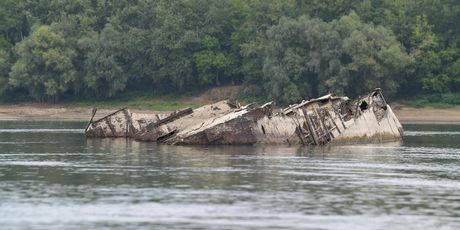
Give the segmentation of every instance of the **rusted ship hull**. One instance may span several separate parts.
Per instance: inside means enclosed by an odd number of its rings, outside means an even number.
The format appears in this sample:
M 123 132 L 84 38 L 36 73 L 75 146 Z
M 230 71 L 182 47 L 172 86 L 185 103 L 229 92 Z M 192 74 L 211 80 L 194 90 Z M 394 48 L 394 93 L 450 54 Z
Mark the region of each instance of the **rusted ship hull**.
M 149 124 L 142 126 L 136 123 L 137 119 L 132 119 L 124 112 L 125 119 L 106 117 L 102 124 L 100 120 L 90 123 L 86 132 L 88 137 L 109 137 L 116 136 L 133 137 L 138 140 L 177 145 L 243 144 L 277 144 L 300 145 L 324 145 L 330 143 L 354 143 L 358 142 L 373 143 L 402 140 L 403 128 L 390 107 L 386 102 L 379 88 L 366 95 L 353 101 L 345 97 L 336 97 L 332 95 L 328 95 L 290 106 L 278 112 L 274 111 L 272 102 L 259 107 L 246 106 L 242 107 L 224 101 L 202 107 L 194 110 L 188 109 L 175 112 L 161 119 L 151 119 Z M 123 130 L 117 127 L 127 127 L 125 132 L 120 132 L 121 135 L 110 135 L 113 131 Z M 110 122 L 116 122 L 115 129 L 108 126 Z M 104 130 L 110 134 L 99 135 Z M 111 115 L 121 117 L 115 113 Z

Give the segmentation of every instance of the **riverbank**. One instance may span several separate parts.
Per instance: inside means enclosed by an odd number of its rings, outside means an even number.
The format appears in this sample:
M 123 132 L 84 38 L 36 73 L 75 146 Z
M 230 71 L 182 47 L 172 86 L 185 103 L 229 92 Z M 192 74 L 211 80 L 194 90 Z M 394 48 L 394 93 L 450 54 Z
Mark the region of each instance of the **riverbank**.
M 53 120 L 83 121 L 88 121 L 91 115 L 92 108 L 88 107 L 69 106 L 63 105 L 54 104 L 38 103 L 24 103 L 26 104 L 6 105 L 0 105 L 0 120 L 31 120 L 35 121 L 46 120 L 44 121 Z M 98 109 L 95 119 L 102 117 L 112 112 L 118 108 L 108 108 Z M 134 109 L 133 112 L 150 113 L 165 113 L 163 112 L 158 112 L 147 110 Z
M 169 96 L 155 97 L 146 95 L 142 96 L 127 96 L 123 98 L 113 99 L 105 101 L 86 101 L 68 102 L 59 104 L 41 103 L 0 104 L 0 120 L 58 120 L 81 121 L 87 121 L 90 117 L 93 106 L 99 109 L 94 119 L 102 117 L 120 108 L 129 108 L 132 112 L 145 113 L 155 113 L 160 114 L 169 113 L 174 110 L 181 109 L 188 107 L 195 108 L 221 100 L 226 99 L 236 100 L 239 86 L 228 86 L 214 87 L 203 92 L 187 96 L 175 97 Z
M 395 107 L 394 111 L 396 115 L 402 124 L 460 124 L 460 108 L 456 107 L 444 109 L 440 109 L 428 107 L 421 108 L 403 107 Z
M 23 104 L 7 105 L 0 105 L 0 120 L 58 120 L 81 121 L 87 121 L 90 116 L 92 108 L 90 107 L 84 107 L 54 104 L 32 103 L 21 103 Z M 394 111 L 402 124 L 460 124 L 460 108 L 456 107 L 447 109 L 425 108 L 415 108 L 397 105 L 399 106 L 395 106 Z M 112 112 L 121 107 L 114 107 L 112 108 L 107 108 L 99 109 L 97 114 L 96 119 Z M 138 109 L 134 108 L 132 112 L 151 113 L 168 113 L 168 111 L 156 111 L 144 109 Z M 195 103 L 192 107 L 196 107 Z

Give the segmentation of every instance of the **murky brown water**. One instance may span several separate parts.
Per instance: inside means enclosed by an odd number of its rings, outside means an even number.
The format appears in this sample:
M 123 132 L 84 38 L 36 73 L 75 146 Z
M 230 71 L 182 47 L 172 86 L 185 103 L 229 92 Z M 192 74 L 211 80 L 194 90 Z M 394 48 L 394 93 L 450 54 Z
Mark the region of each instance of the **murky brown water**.
M 404 144 L 336 146 L 320 148 L 304 148 L 280 146 L 244 146 L 192 147 L 159 146 L 152 143 L 143 143 L 121 139 L 86 140 L 81 129 L 85 124 L 78 122 L 22 122 L 0 121 L 0 229 L 190 229 L 351 229 L 431 229 L 460 229 L 460 126 L 406 126 L 406 135 Z

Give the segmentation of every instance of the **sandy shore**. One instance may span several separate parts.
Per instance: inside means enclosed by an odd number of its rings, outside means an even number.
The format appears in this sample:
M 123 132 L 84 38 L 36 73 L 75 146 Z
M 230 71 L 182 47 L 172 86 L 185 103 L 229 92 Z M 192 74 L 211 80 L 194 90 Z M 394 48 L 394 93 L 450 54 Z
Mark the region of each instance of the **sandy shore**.
M 460 124 L 460 108 L 445 109 L 423 108 L 416 108 L 402 107 L 394 109 L 394 111 L 401 123 L 406 124 Z
M 45 120 L 57 120 L 80 121 L 88 121 L 90 118 L 92 109 L 90 108 L 71 107 L 60 105 L 33 103 L 27 104 L 9 105 L 0 105 L 0 120 L 32 120 L 36 121 Z M 97 119 L 115 111 L 117 109 L 98 109 L 95 119 Z M 150 113 L 154 113 L 153 111 L 143 110 L 131 110 L 134 112 Z
M 86 121 L 89 119 L 91 112 L 91 108 L 87 108 L 71 107 L 60 105 L 33 103 L 26 103 L 28 104 L 6 105 L 0 105 L 0 120 L 61 120 Z M 403 124 L 460 124 L 460 108 L 446 109 L 420 108 L 413 108 L 397 106 L 394 110 L 397 116 Z M 115 110 L 106 109 L 98 110 L 96 117 L 96 119 L 112 112 Z M 155 113 L 154 111 L 142 110 L 133 110 L 133 112 L 151 113 Z M 159 112 L 163 114 L 167 112 Z

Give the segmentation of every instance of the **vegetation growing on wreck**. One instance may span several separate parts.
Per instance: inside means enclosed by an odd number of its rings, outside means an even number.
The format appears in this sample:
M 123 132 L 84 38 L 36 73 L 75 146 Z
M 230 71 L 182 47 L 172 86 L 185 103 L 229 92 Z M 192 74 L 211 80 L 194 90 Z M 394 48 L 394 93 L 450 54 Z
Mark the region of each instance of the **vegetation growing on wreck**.
M 95 99 L 117 98 L 141 92 L 145 95 L 183 94 L 222 85 L 241 85 L 241 95 L 245 98 L 274 100 L 286 104 L 305 98 L 317 97 L 331 91 L 353 97 L 380 86 L 387 94 L 419 97 L 418 106 L 433 103 L 458 104 L 457 93 L 460 88 L 460 30 L 457 24 L 460 19 L 460 3 L 456 1 L 404 0 L 363 1 L 349 0 L 307 1 L 289 0 L 285 1 L 271 0 L 138 0 L 134 1 L 90 0 L 63 1 L 59 0 L 2 0 L 0 4 L 0 92 L 3 101 L 22 100 L 51 101 L 91 101 Z M 432 95 L 440 95 L 435 101 Z

